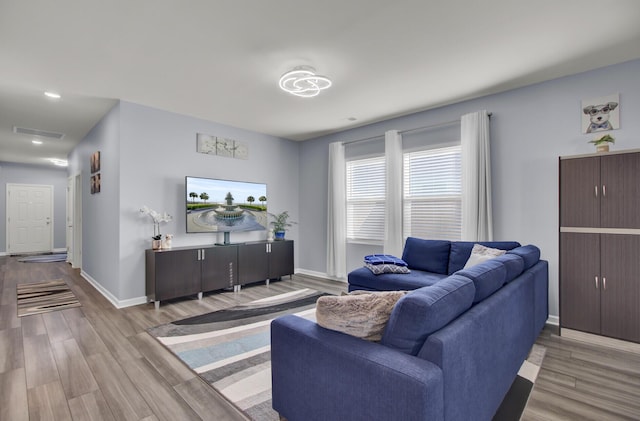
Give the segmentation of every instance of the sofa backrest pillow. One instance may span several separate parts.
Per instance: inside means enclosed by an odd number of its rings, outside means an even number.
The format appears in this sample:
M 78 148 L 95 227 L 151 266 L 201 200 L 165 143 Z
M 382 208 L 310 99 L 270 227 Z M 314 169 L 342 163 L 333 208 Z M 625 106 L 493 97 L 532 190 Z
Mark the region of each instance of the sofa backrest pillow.
M 383 334 L 381 344 L 397 349 L 402 352 L 416 356 L 428 336 L 432 333 L 440 329 L 471 307 L 475 291 L 473 283 L 470 279 L 456 275 L 452 275 L 433 285 L 417 289 L 402 297 L 395 305 Z
M 537 246 L 533 245 L 527 245 L 525 246 L 521 246 L 508 251 L 509 254 L 515 254 L 519 256 L 523 259 L 524 263 L 524 270 L 528 269 L 535 265 L 540 259 L 540 250 Z
M 506 276 L 505 283 L 509 283 L 521 274 L 524 270 L 524 261 L 519 255 L 515 254 L 510 254 L 508 253 L 494 258 L 495 261 L 500 262 L 505 265 L 506 271 Z
M 473 300 L 473 304 L 480 302 L 492 294 L 499 289 L 505 284 L 507 276 L 507 270 L 504 264 L 495 259 L 491 259 L 480 264 L 457 272 L 456 275 L 462 276 L 471 279 L 475 287 L 475 294 Z
M 487 247 L 505 250 L 510 250 L 520 246 L 520 243 L 511 241 L 500 241 L 478 242 L 455 241 L 450 243 L 450 252 L 448 262 L 448 270 L 447 274 L 452 274 L 462 269 L 463 269 L 471 254 L 474 244 L 480 244 Z
M 402 259 L 407 263 L 409 268 L 446 275 L 449 261 L 450 247 L 450 241 L 442 240 L 429 240 L 412 237 L 407 237 L 403 252 Z

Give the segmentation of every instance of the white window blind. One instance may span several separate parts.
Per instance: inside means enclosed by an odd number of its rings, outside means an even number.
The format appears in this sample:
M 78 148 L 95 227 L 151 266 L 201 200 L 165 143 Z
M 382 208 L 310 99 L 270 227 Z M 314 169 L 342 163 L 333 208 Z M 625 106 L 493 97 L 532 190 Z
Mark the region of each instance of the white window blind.
M 462 215 L 461 210 L 461 146 L 450 147 L 404 153 L 404 167 L 403 234 L 405 238 L 409 236 L 430 239 L 460 240 L 461 236 Z
M 385 157 L 379 157 L 347 161 L 346 169 L 347 193 L 347 239 L 354 242 L 381 244 L 384 239 L 385 164 Z

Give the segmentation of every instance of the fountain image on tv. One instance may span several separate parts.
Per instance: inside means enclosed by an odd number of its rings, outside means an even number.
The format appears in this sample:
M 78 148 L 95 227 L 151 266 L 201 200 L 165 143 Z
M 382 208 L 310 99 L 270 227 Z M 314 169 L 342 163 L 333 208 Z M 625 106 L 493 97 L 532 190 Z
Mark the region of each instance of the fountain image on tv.
M 224 233 L 224 244 L 230 244 L 229 237 L 231 232 L 263 230 L 267 229 L 268 224 L 266 184 L 187 176 L 185 181 L 186 221 L 186 233 Z

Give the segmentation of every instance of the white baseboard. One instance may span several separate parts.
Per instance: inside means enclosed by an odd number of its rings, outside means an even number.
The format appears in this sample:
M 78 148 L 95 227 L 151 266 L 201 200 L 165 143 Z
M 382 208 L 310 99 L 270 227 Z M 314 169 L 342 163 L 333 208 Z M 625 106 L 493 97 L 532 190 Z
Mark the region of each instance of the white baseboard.
M 55 248 L 51 251 L 54 253 L 66 253 L 67 251 L 67 249 L 65 248 Z
M 348 281 L 346 280 L 347 279 L 334 277 L 322 272 L 314 271 L 301 268 L 296 268 L 294 273 L 299 273 L 303 275 L 305 275 L 317 277 L 345 283 Z
M 121 308 L 144 304 L 148 302 L 146 296 L 142 297 L 133 298 L 124 300 L 119 300 L 109 291 L 102 286 L 98 282 L 85 272 L 81 270 L 80 275 L 88 282 L 110 302 L 115 307 L 119 309 Z
M 554 315 L 549 315 L 549 316 L 546 322 L 548 324 L 556 326 L 559 326 L 559 317 Z

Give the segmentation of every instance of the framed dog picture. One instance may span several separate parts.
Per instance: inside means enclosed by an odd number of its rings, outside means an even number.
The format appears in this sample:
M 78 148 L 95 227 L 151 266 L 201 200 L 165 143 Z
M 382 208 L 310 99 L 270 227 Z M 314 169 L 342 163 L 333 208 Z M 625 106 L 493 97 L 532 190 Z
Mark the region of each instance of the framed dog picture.
M 586 134 L 591 133 L 619 129 L 620 125 L 619 118 L 620 105 L 619 98 L 619 94 L 613 94 L 604 97 L 586 100 L 582 100 L 582 133 Z

